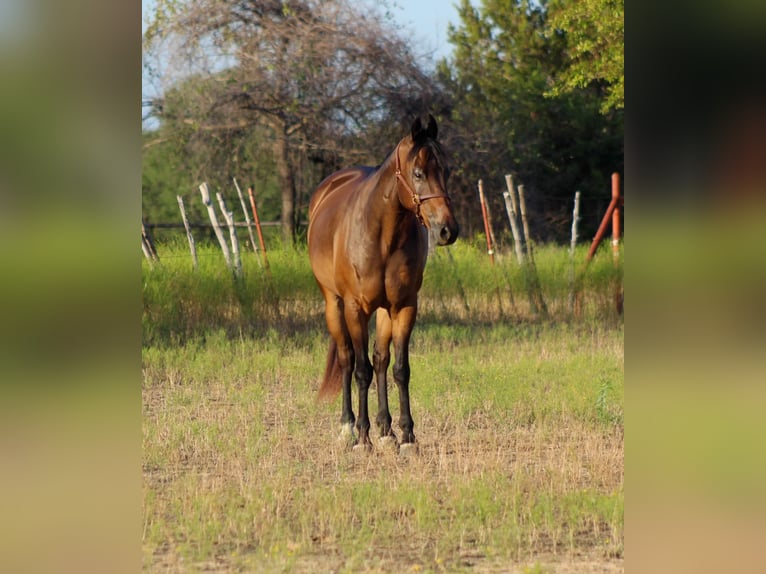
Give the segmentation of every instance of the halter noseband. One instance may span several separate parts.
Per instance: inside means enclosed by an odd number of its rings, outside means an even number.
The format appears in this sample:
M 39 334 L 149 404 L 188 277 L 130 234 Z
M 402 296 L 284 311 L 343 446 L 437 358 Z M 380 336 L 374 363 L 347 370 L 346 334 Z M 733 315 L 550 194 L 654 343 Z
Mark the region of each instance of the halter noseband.
M 414 212 L 419 222 L 425 226 L 425 220 L 421 214 L 420 207 L 423 202 L 429 199 L 440 198 L 444 198 L 449 206 L 450 200 L 448 195 L 443 193 L 422 195 L 418 195 L 407 182 L 401 170 L 401 167 L 399 153 L 399 147 L 398 145 L 394 152 L 395 158 L 395 175 L 398 182 L 402 184 L 404 188 L 409 194 L 414 207 Z

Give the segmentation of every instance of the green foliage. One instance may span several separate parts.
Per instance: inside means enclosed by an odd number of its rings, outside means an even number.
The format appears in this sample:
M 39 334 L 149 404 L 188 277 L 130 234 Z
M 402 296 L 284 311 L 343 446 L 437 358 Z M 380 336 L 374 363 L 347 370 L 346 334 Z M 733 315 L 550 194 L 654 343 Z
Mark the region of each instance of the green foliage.
M 242 254 L 243 277 L 235 281 L 227 268 L 219 247 L 210 241 L 198 245 L 199 268 L 194 272 L 185 237 L 177 236 L 176 240 L 159 246 L 160 263 L 151 268 L 143 261 L 143 338 L 145 345 L 178 342 L 222 330 L 230 335 L 265 336 L 273 332 L 275 322 L 289 326 L 296 337 L 323 323 L 323 301 L 311 271 L 306 247 L 283 247 L 271 240 L 268 254 L 271 270 L 263 268 L 259 256 L 246 249 Z M 547 317 L 535 309 L 528 290 L 528 269 L 519 265 L 509 253 L 499 253 L 493 267 L 484 253 L 467 242 L 460 240 L 447 249 L 438 248 L 429 258 L 419 301 L 419 325 L 433 325 L 436 329 L 442 323 L 467 326 L 500 322 L 539 324 L 545 321 L 582 322 L 603 322 L 616 327 L 621 321 L 614 308 L 614 289 L 621 282 L 622 268 L 613 264 L 610 254 L 600 252 L 584 272 L 586 246 L 577 248 L 573 265 L 567 249 L 553 245 L 538 246 L 536 272 L 548 310 Z M 570 297 L 576 277 L 580 309 L 573 308 Z
M 475 189 L 477 178 L 483 178 L 487 186 L 505 190 L 503 174 L 512 173 L 516 182 L 525 186 L 533 236 L 560 241 L 568 237 L 573 193 L 580 189 L 584 198 L 581 233 L 594 233 L 601 215 L 595 207 L 598 199 L 608 199 L 610 173 L 623 171 L 623 122 L 621 113 L 599 113 L 605 101 L 603 92 L 596 84 L 552 94 L 555 81 L 571 64 L 566 38 L 550 26 L 548 2 L 486 0 L 479 8 L 464 0 L 459 7 L 461 25 L 449 27 L 448 39 L 454 46 L 453 59 L 440 63 L 439 77 L 447 92 L 454 95 L 451 117 L 454 132 L 449 147 L 459 159 L 455 174 L 464 188 Z M 488 192 L 495 218 L 506 212 L 501 193 Z
M 550 24 L 553 30 L 549 34 L 554 35 L 564 32 L 568 49 L 568 58 L 566 67 L 559 73 L 554 86 L 548 93 L 553 96 L 585 87 L 594 82 L 604 82 L 606 86 L 601 111 L 606 114 L 611 110 L 624 108 L 624 0 L 561 0 L 554 3 L 551 12 Z
M 144 73 L 168 88 L 153 102 L 153 112 L 163 134 L 191 158 L 186 170 L 194 181 L 222 186 L 236 174 L 241 180 L 252 181 L 256 171 L 267 172 L 279 187 L 279 209 L 284 243 L 295 241 L 298 228 L 305 222 L 310 193 L 323 178 L 343 165 L 379 162 L 381 157 L 372 153 L 381 146 L 380 132 L 388 134 L 404 117 L 427 109 L 432 90 L 406 38 L 390 27 L 379 5 L 364 5 L 348 0 L 293 0 L 288 3 L 234 3 L 223 0 L 186 1 L 164 0 L 157 2 L 143 38 Z
M 164 222 L 181 221 L 176 195 L 189 196 L 196 187 L 186 166 L 187 162 L 184 151 L 175 142 L 162 140 L 162 134 L 144 133 L 144 150 L 142 156 L 142 217 L 149 222 Z M 201 207 L 197 208 L 193 202 L 186 201 L 187 215 L 191 221 L 201 221 Z
M 435 73 L 425 72 L 417 66 L 409 43 L 388 17 L 355 19 L 346 0 L 327 3 L 296 2 L 239 13 L 239 5 L 213 0 L 197 3 L 163 0 L 157 4 L 144 37 L 144 72 L 169 87 L 154 103 L 160 128 L 144 135 L 143 217 L 151 221 L 179 221 L 175 199 L 177 193 L 190 200 L 203 180 L 215 191 L 230 190 L 233 176 L 244 186 L 255 183 L 264 220 L 286 219 L 297 224 L 292 239 L 300 237 L 311 192 L 327 174 L 349 164 L 377 164 L 405 132 L 413 114 L 431 110 L 441 124 L 440 134 L 452 159 L 451 195 L 465 234 L 481 230 L 481 216 L 475 197 L 476 179 L 484 178 L 496 223 L 502 217 L 503 174 L 512 173 L 525 186 L 533 236 L 543 241 L 561 241 L 568 237 L 573 193 L 580 189 L 583 199 L 581 234 L 594 233 L 609 197 L 610 173 L 623 171 L 622 57 L 622 3 L 605 0 L 558 0 L 546 2 L 486 0 L 478 8 L 466 0 L 459 5 L 460 23 L 447 32 L 454 49 L 451 59 L 440 62 Z M 227 58 L 176 77 L 164 77 L 177 61 L 181 70 L 195 53 L 201 62 L 227 51 L 244 55 L 234 64 Z M 343 8 L 335 35 L 312 35 L 325 28 L 310 23 L 334 6 Z M 196 202 L 187 201 L 193 222 L 206 219 Z M 258 42 L 285 46 L 285 50 L 261 50 Z M 349 88 L 349 97 L 337 97 L 335 89 Z M 394 58 L 388 65 L 380 64 L 383 56 Z M 335 48 L 322 46 L 329 41 L 340 42 Z M 252 53 L 262 53 L 264 58 L 249 58 Z M 342 31 L 349 24 L 353 34 Z

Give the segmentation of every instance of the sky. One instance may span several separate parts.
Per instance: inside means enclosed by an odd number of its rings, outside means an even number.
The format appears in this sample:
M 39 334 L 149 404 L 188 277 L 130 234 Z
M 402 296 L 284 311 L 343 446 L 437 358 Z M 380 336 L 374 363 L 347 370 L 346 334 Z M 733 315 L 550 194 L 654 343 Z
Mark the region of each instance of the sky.
M 402 0 L 401 4 L 397 2 L 391 11 L 397 22 L 409 29 L 413 30 L 422 40 L 423 47 L 435 50 L 435 59 L 437 60 L 450 55 L 451 47 L 447 41 L 447 29 L 449 23 L 457 24 L 459 20 L 455 6 L 458 0 Z
M 436 59 L 449 55 L 450 49 L 447 39 L 447 27 L 449 23 L 457 24 L 458 20 L 457 11 L 455 5 L 459 0 L 391 0 L 391 12 L 396 22 L 408 29 L 412 29 L 421 40 L 425 48 L 436 50 L 435 55 Z M 145 27 L 144 21 L 147 14 L 151 12 L 154 6 L 154 0 L 142 0 L 142 33 Z
M 451 52 L 451 46 L 447 40 L 447 28 L 450 23 L 457 24 L 459 20 L 455 4 L 460 0 L 391 0 L 389 6 L 391 14 L 397 24 L 414 35 L 417 43 L 423 52 L 433 52 L 434 63 L 442 58 L 449 56 Z M 154 8 L 155 4 L 154 0 L 142 0 L 142 34 L 145 28 L 146 17 Z M 149 83 L 142 81 L 142 99 L 156 97 L 156 90 Z M 153 120 L 149 118 L 148 123 L 143 123 L 144 128 L 149 129 L 153 126 Z
M 455 5 L 459 0 L 392 0 L 390 4 L 390 12 L 395 21 L 406 30 L 412 31 L 424 51 L 434 51 L 434 57 L 435 61 L 447 56 L 451 53 L 451 47 L 447 41 L 447 29 L 449 23 L 457 24 L 459 20 Z M 151 13 L 155 4 L 153 0 L 142 0 L 142 32 L 144 31 L 146 15 Z

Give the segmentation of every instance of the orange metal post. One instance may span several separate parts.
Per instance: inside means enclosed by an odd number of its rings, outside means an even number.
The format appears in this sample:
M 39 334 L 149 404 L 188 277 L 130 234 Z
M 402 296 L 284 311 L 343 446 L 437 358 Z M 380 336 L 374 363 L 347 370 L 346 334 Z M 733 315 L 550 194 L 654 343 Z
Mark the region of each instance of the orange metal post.
M 483 182 L 480 178 L 478 182 L 478 186 L 484 224 L 487 243 L 487 249 L 492 265 L 494 265 L 494 254 L 491 242 L 491 235 L 488 218 L 487 211 L 483 189 Z
M 590 262 L 594 255 L 597 248 L 600 243 L 613 216 L 613 214 L 620 201 L 619 188 L 619 175 L 615 172 L 612 177 L 612 199 L 609 205 L 598 229 L 592 243 L 586 258 L 586 263 Z M 615 193 L 615 180 L 616 182 L 616 196 Z
M 618 261 L 619 257 L 619 242 L 621 238 L 621 221 L 620 217 L 621 213 L 620 206 L 621 202 L 620 191 L 620 179 L 618 173 L 613 173 L 612 178 L 612 202 L 615 202 L 615 207 L 612 213 L 612 250 L 615 261 Z
M 268 270 L 269 267 L 267 258 L 267 254 L 263 238 L 262 231 L 259 218 L 257 212 L 253 188 L 248 186 L 248 192 L 255 223 L 262 252 L 265 266 Z

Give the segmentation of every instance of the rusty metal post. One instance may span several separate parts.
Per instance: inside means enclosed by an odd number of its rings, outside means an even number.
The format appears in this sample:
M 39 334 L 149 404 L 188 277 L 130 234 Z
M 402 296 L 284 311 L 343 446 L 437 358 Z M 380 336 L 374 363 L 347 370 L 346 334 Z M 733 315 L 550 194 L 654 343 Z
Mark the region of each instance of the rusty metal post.
M 491 232 L 490 230 L 487 211 L 483 189 L 483 181 L 479 178 L 478 185 L 479 195 L 483 218 L 487 243 L 487 252 L 490 257 L 492 265 L 494 265 L 494 252 L 492 248 L 491 237 Z
M 620 207 L 622 203 L 620 192 L 620 178 L 618 173 L 613 173 L 612 178 L 612 201 L 615 205 L 612 215 L 612 248 L 614 264 L 618 267 L 620 259 L 621 219 L 621 211 Z M 618 281 L 615 286 L 615 306 L 618 313 L 622 315 L 624 306 L 624 292 L 621 281 Z
M 265 267 L 269 271 L 269 267 L 265 245 L 262 233 L 262 229 L 257 211 L 256 206 L 254 195 L 254 191 L 252 187 L 248 187 L 248 193 L 254 218 L 255 223 Z
M 609 225 L 614 211 L 620 201 L 619 192 L 619 178 L 618 181 L 618 194 L 615 198 L 614 194 L 593 240 L 586 258 L 586 263 L 592 259 L 598 246 L 603 238 L 607 228 Z M 613 174 L 613 184 L 614 182 L 614 176 L 618 174 Z
M 619 262 L 619 244 L 621 237 L 621 229 L 620 190 L 620 178 L 618 173 L 612 173 L 612 202 L 615 202 L 615 207 L 612 213 L 612 249 L 615 262 Z

